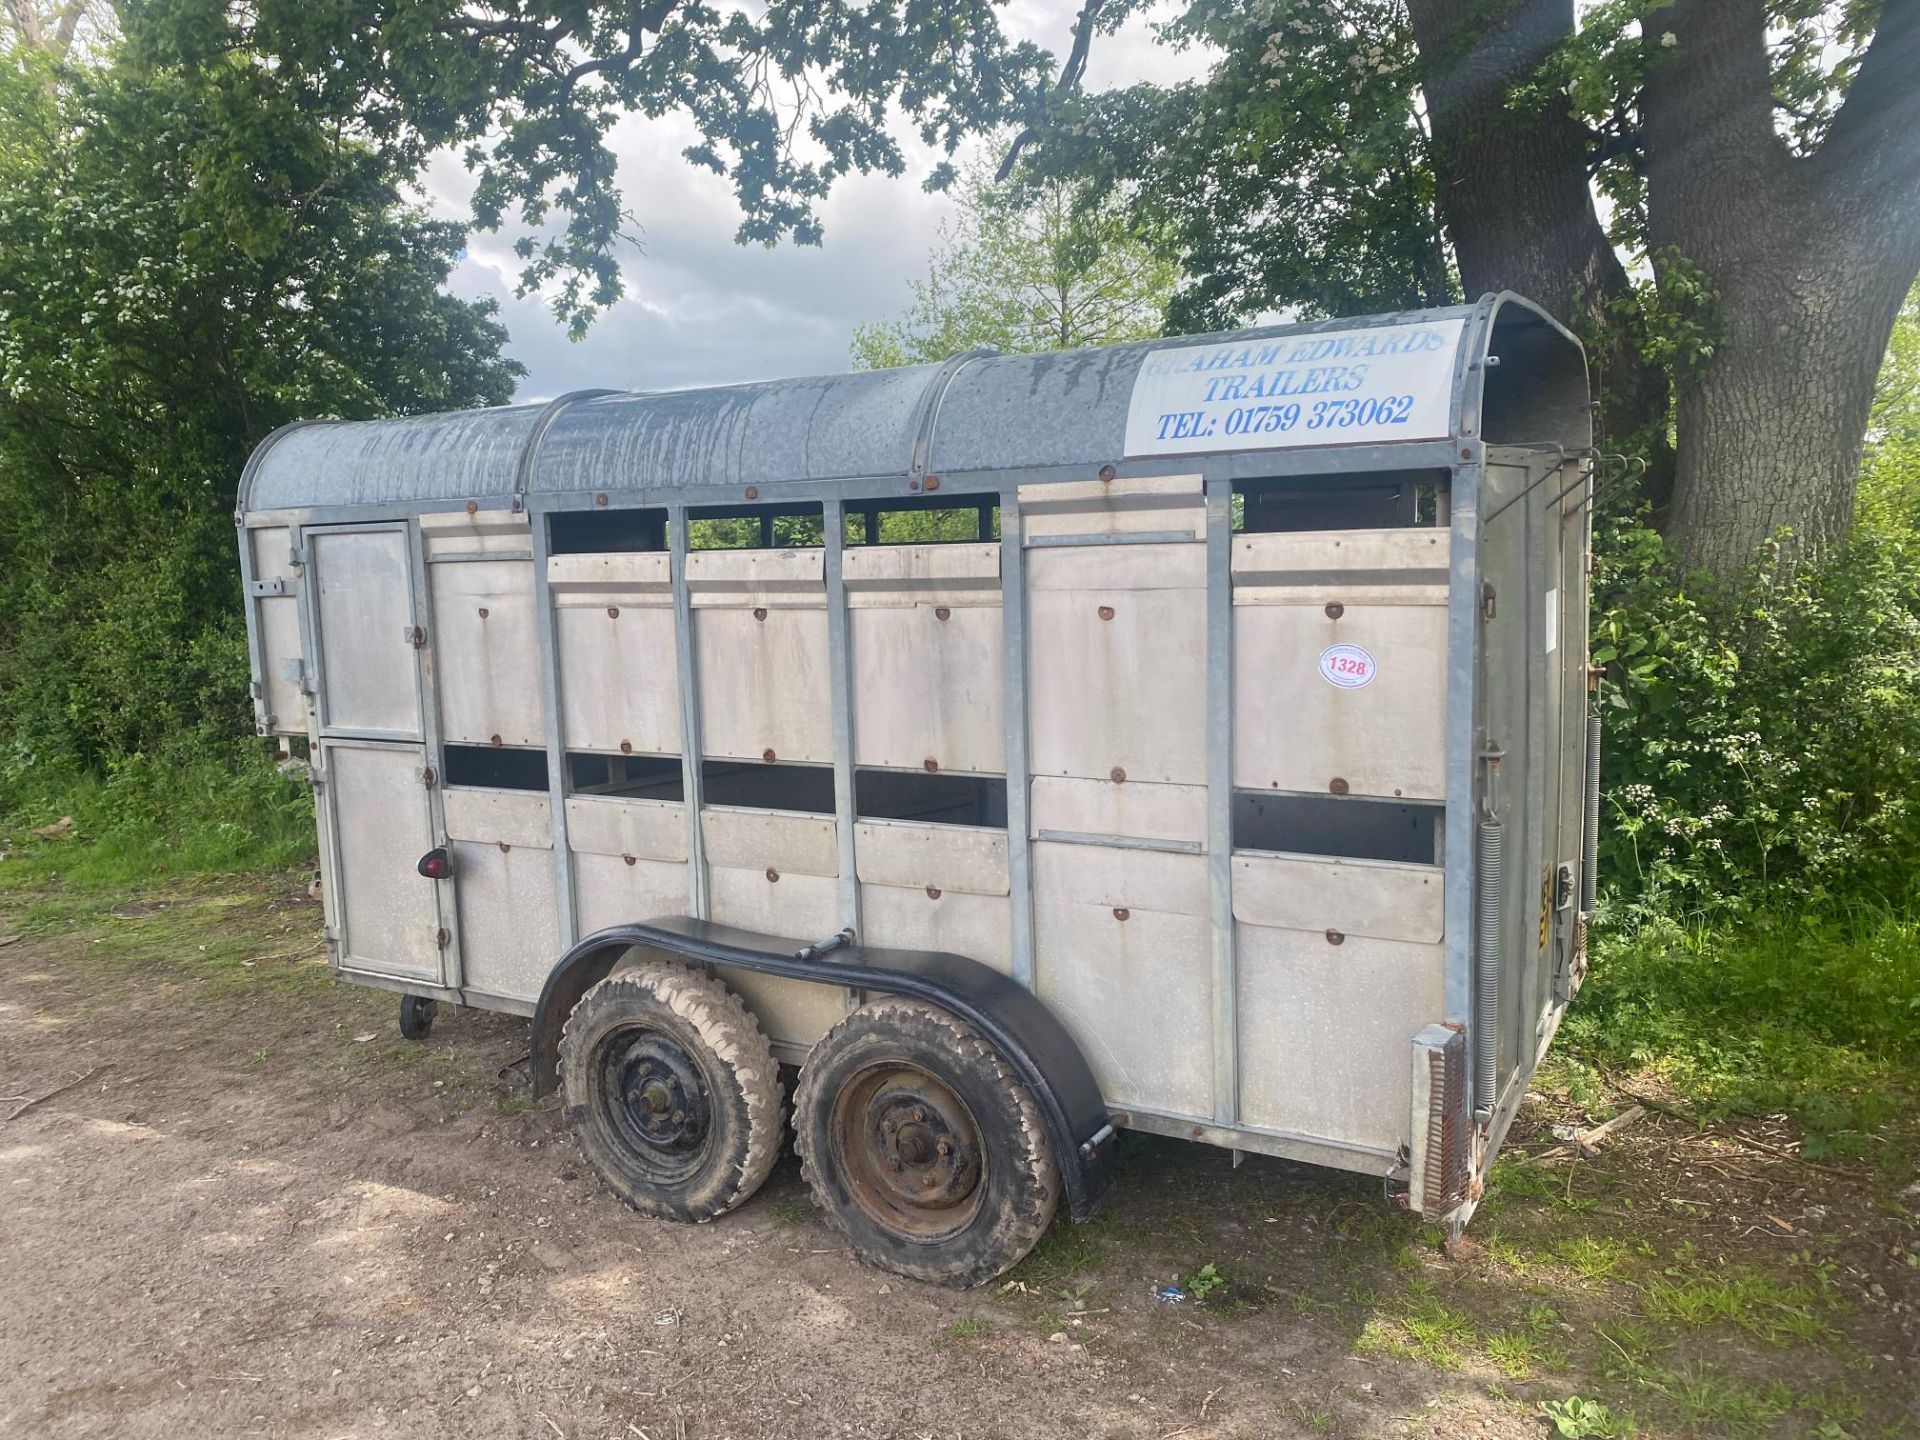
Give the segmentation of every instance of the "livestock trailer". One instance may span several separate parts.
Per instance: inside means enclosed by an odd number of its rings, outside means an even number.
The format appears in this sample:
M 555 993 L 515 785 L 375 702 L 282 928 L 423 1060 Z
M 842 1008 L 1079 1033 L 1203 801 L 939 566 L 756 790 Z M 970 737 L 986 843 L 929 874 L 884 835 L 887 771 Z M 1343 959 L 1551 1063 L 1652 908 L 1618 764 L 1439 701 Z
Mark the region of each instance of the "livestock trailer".
M 1465 1223 L 1535 1064 L 1582 976 L 1596 821 L 1586 631 L 1593 455 L 1585 361 L 1577 341 L 1530 302 L 1506 293 L 1458 307 L 1040 355 L 967 354 L 937 365 L 664 393 L 576 392 L 551 403 L 279 430 L 250 459 L 236 508 L 259 732 L 305 742 L 317 803 L 327 942 L 340 978 L 400 993 L 402 1031 L 418 1037 L 440 1001 L 530 1016 L 534 1086 L 563 1089 L 568 1120 L 609 1188 L 647 1214 L 703 1221 L 743 1201 L 765 1177 L 784 1137 L 780 1066 L 799 1066 L 791 1123 L 813 1196 L 868 1259 L 922 1279 L 978 1284 L 1021 1257 L 1062 1202 L 1084 1220 L 1108 1185 L 1116 1130 L 1137 1129 L 1377 1176 L 1403 1204 L 1456 1230 Z

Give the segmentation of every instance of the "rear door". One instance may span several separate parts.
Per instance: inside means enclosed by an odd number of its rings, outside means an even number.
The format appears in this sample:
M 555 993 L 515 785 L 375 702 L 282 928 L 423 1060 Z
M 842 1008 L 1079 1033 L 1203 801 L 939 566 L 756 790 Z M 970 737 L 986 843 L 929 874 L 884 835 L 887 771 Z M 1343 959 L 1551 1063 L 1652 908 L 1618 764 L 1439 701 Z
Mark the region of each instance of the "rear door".
M 304 529 L 309 653 L 315 657 L 314 690 L 322 847 L 340 968 L 437 986 L 443 984 L 449 933 L 442 911 L 441 885 L 418 876 L 415 863 L 435 842 L 435 777 L 429 745 L 423 660 L 426 653 L 415 537 L 406 522 Z

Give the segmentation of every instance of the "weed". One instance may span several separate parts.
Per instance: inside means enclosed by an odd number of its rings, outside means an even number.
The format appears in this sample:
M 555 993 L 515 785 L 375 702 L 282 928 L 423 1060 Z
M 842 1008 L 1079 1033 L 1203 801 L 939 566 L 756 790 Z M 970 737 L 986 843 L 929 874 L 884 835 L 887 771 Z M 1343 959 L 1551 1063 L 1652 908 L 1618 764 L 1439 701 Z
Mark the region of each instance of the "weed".
M 1605 1236 L 1575 1235 L 1561 1238 L 1552 1245 L 1553 1256 L 1590 1284 L 1614 1279 L 1626 1257 L 1625 1247 L 1617 1240 Z
M 1486 1357 L 1511 1378 L 1520 1380 L 1540 1369 L 1558 1370 L 1566 1366 L 1566 1354 L 1552 1342 L 1557 1336 L 1560 1318 L 1559 1312 L 1550 1304 L 1536 1303 L 1519 1323 L 1487 1337 L 1483 1347 Z
M 1314 1432 L 1329 1433 L 1337 1428 L 1337 1418 L 1331 1411 L 1296 1400 L 1288 1402 L 1285 1408 L 1295 1421 Z
M 1209 1261 L 1187 1277 L 1184 1283 L 1187 1290 L 1196 1301 L 1204 1301 L 1209 1294 L 1229 1283 L 1227 1276 L 1219 1270 L 1214 1262 Z
M 1036 1246 L 1010 1273 L 1009 1279 L 1030 1290 L 1058 1291 L 1080 1272 L 1098 1268 L 1103 1260 L 1101 1247 L 1085 1226 L 1075 1225 L 1063 1215 L 1054 1223 Z
M 1553 1400 L 1542 1402 L 1541 1409 L 1553 1428 L 1554 1434 L 1562 1440 L 1604 1440 L 1629 1433 L 1603 1404 L 1574 1395 L 1563 1401 Z
M 1462 1362 L 1462 1351 L 1476 1349 L 1477 1339 L 1471 1322 L 1466 1315 L 1435 1299 L 1423 1298 L 1415 1301 L 1401 1318 L 1401 1324 L 1409 1339 L 1414 1354 L 1437 1369 L 1457 1369 Z
M 1360 1353 L 1386 1354 L 1404 1358 L 1415 1358 L 1415 1350 L 1396 1324 L 1380 1316 L 1368 1318 L 1354 1338 L 1354 1349 Z
M 531 1111 L 535 1106 L 535 1101 L 527 1096 L 512 1094 L 500 1094 L 495 1097 L 494 1107 L 500 1116 L 510 1118 Z
M 983 1316 L 970 1315 L 953 1321 L 944 1328 L 936 1345 L 939 1349 L 987 1335 L 993 1328 L 991 1322 Z

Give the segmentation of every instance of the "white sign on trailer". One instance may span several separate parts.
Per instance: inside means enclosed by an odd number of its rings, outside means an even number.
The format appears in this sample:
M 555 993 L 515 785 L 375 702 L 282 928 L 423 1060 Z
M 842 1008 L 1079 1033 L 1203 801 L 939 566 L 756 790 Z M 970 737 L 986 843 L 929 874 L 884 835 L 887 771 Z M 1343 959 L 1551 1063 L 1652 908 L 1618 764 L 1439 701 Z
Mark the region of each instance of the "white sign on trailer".
M 1441 438 L 1448 436 L 1456 358 L 1466 324 L 1462 318 L 1437 322 L 1294 334 L 1262 339 L 1159 350 L 1147 355 L 1134 381 L 1124 450 L 1128 457 Z

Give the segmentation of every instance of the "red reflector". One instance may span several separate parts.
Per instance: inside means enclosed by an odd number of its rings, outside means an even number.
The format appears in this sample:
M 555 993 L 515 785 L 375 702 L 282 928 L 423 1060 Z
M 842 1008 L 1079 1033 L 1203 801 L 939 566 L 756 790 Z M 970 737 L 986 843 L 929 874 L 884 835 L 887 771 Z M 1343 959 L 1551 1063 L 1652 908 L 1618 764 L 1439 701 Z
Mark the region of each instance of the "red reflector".
M 447 878 L 451 873 L 451 863 L 450 856 L 445 848 L 434 848 L 421 857 L 416 866 L 417 873 L 426 878 L 438 880 Z

